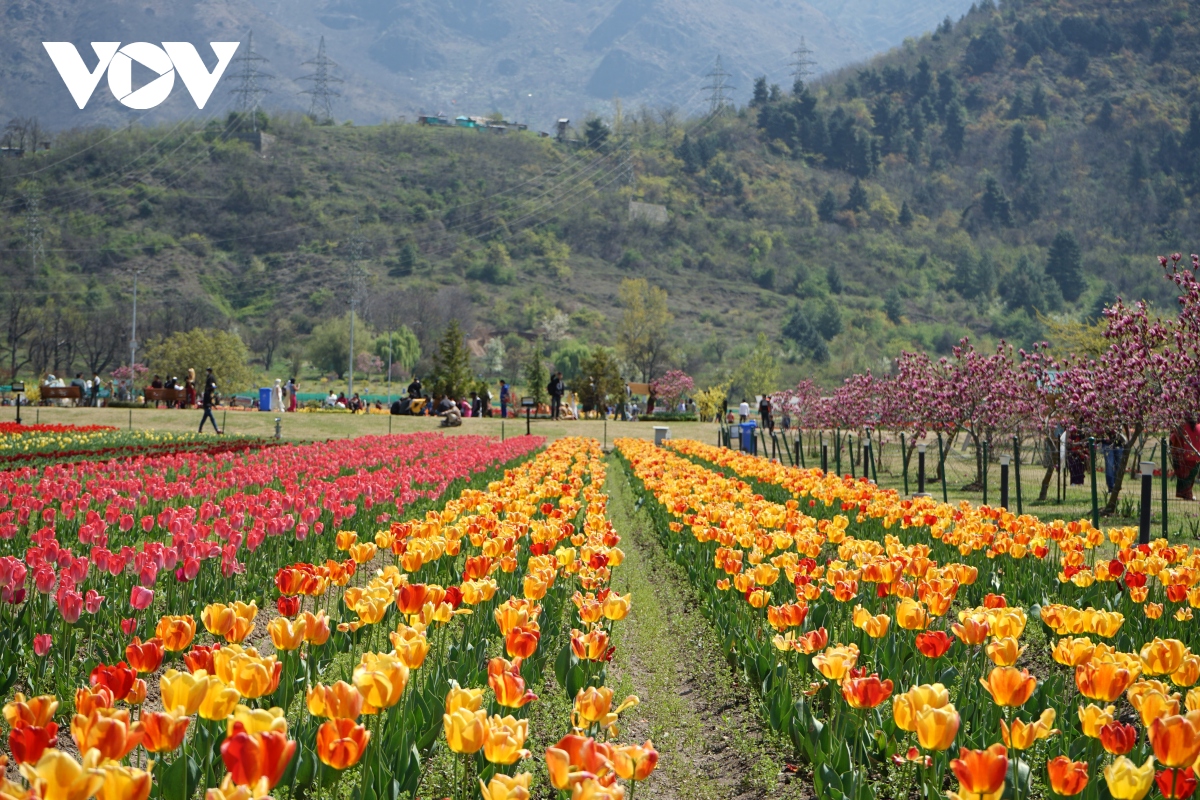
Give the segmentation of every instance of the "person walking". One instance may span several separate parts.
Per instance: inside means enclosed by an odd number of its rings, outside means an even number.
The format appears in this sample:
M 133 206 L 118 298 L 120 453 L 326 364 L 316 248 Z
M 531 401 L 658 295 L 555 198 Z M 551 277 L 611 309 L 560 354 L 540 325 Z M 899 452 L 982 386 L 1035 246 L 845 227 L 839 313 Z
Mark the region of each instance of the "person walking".
M 198 432 L 203 432 L 205 422 L 211 420 L 213 428 L 218 435 L 222 433 L 216 422 L 213 412 L 213 408 L 215 403 L 217 386 L 212 368 L 207 368 L 202 398 L 202 404 L 204 411 Z
M 283 389 L 281 379 L 276 379 L 272 390 L 271 411 L 277 413 L 282 412 L 284 407 L 283 398 Z
M 750 414 L 750 407 L 748 402 L 744 397 L 739 405 L 739 421 L 742 423 L 748 422 Z
M 185 391 L 185 405 L 189 408 L 195 408 L 197 398 L 196 383 L 196 374 L 194 368 L 188 367 L 187 376 L 184 387 Z
M 511 401 L 511 390 L 506 380 L 501 381 L 499 400 L 500 400 L 500 414 L 502 419 L 508 419 L 508 407 Z
M 554 421 L 560 419 L 562 400 L 565 390 L 562 373 L 558 372 L 553 375 L 547 387 L 547 390 L 551 398 L 551 417 Z
M 89 405 L 93 407 L 100 407 L 100 395 L 102 387 L 100 375 L 94 372 L 93 378 L 91 382 L 91 394 L 89 400 Z
M 294 377 L 288 379 L 287 390 L 288 405 L 286 410 L 289 412 L 296 412 L 298 404 L 297 392 L 298 388 Z

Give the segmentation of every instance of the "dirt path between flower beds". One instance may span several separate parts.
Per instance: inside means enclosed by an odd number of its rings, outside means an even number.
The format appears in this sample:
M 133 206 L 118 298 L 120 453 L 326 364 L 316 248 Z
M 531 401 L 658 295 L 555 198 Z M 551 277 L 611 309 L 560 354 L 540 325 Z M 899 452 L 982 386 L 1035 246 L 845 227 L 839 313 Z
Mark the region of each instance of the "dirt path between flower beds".
M 723 656 L 716 635 L 699 608 L 685 575 L 667 556 L 650 527 L 649 516 L 639 511 L 624 469 L 614 459 L 609 472 L 610 514 L 627 558 L 614 574 L 614 590 L 634 595 L 632 612 L 617 628 L 616 652 L 607 681 L 621 699 L 627 693 L 637 694 L 642 702 L 621 731 L 621 740 L 631 742 L 652 739 L 660 755 L 659 767 L 646 783 L 636 787 L 636 797 L 666 800 L 749 800 L 753 798 L 810 798 L 813 794 L 803 779 L 786 771 L 791 746 L 766 730 L 755 710 L 749 688 L 738 681 Z

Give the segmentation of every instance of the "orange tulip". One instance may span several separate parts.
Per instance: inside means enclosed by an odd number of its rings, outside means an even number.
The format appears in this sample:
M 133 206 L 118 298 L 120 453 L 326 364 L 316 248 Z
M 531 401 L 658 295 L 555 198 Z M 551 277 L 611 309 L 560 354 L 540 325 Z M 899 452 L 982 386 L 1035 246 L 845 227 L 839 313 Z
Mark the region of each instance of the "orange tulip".
M 1047 770 L 1051 788 L 1058 796 L 1073 796 L 1082 792 L 1088 783 L 1088 771 L 1086 762 L 1074 762 L 1067 757 L 1061 755 L 1047 762 Z
M 986 641 L 989 634 L 989 626 L 987 622 L 970 617 L 966 617 L 959 623 L 955 623 L 950 627 L 953 632 L 965 645 L 976 646 Z
M 295 650 L 302 646 L 305 640 L 305 619 L 301 617 L 293 621 L 285 617 L 277 617 L 269 622 L 267 626 L 268 633 L 277 651 L 284 652 Z
M 1148 676 L 1167 675 L 1175 672 L 1182 664 L 1188 650 L 1182 641 L 1175 639 L 1162 639 L 1157 637 L 1152 641 L 1146 644 L 1141 648 L 1140 655 L 1144 674 Z
M 1023 705 L 1031 696 L 1037 685 L 1037 680 L 1029 673 L 1028 669 L 1018 670 L 1012 667 L 994 667 L 986 680 L 981 678 L 980 682 L 992 697 L 994 703 L 999 706 L 1014 707 Z
M 196 627 L 194 619 L 190 615 L 178 616 L 162 616 L 156 627 L 156 637 L 162 641 L 164 649 L 169 652 L 181 652 L 187 649 L 194 639 Z
M 1014 665 L 1026 648 L 1021 647 L 1017 640 L 1011 636 L 992 640 L 985 649 L 988 656 L 997 666 L 1010 667 Z
M 925 631 L 918 634 L 914 640 L 918 651 L 927 658 L 936 659 L 944 655 L 954 643 L 954 639 L 943 631 Z
M 949 705 L 949 693 L 941 683 L 929 685 L 914 686 L 910 691 L 894 696 L 892 708 L 894 721 L 900 729 L 909 732 L 917 732 L 917 722 L 920 712 L 927 708 L 942 708 Z
M 1118 663 L 1110 662 L 1098 662 L 1094 659 L 1076 667 L 1075 677 L 1077 686 L 1083 695 L 1091 699 L 1106 702 L 1115 701 L 1133 682 L 1136 676 Z
M 1065 638 L 1058 640 L 1052 652 L 1053 659 L 1058 663 L 1065 666 L 1074 667 L 1087 662 L 1091 658 L 1095 648 L 1094 644 L 1088 637 L 1079 637 L 1077 638 Z
M 115 704 L 115 699 L 111 690 L 106 686 L 99 685 L 87 688 L 76 689 L 75 700 L 76 713 L 89 717 L 96 708 L 112 708 Z
M 109 761 L 100 766 L 105 781 L 96 796 L 98 800 L 147 800 L 151 789 L 152 782 L 150 771 L 152 764 L 145 770 L 128 767 Z M 48 793 L 44 796 L 49 800 L 53 795 Z
M 1102 728 L 1113 721 L 1116 708 L 1111 705 L 1103 707 L 1093 704 L 1079 706 L 1078 714 L 1083 734 L 1090 738 L 1100 738 Z
M 141 722 L 131 723 L 128 709 L 97 708 L 87 717 L 77 714 L 71 724 L 72 735 L 80 752 L 84 753 L 93 748 L 97 749 L 105 759 L 121 760 L 143 741 L 143 730 Z
M 1137 742 L 1137 732 L 1134 726 L 1111 720 L 1100 729 L 1099 738 L 1105 750 L 1110 754 L 1122 756 L 1130 752 Z
M 925 609 L 920 603 L 909 598 L 903 598 L 895 610 L 895 618 L 898 626 L 907 630 L 922 630 L 926 628 L 929 620 L 929 616 Z
M 656 767 L 658 759 L 658 753 L 654 748 L 653 743 L 648 740 L 642 745 L 623 745 L 614 747 L 612 753 L 612 760 L 613 768 L 617 775 L 624 780 L 641 781 L 649 777 Z
M 1002 718 L 1001 722 L 1002 738 L 1006 746 L 1014 750 L 1027 750 L 1034 746 L 1038 740 L 1045 739 L 1060 732 L 1052 727 L 1057 714 L 1054 709 L 1046 709 L 1038 719 L 1031 723 L 1026 723 L 1019 719 L 1014 719 L 1011 728 Z
M 893 689 L 893 683 L 890 679 L 881 681 L 877 673 L 869 676 L 859 678 L 847 677 L 842 680 L 841 687 L 842 694 L 847 703 L 854 708 L 865 709 L 874 708 L 881 704 L 891 696 Z
M 948 749 L 954 741 L 961 724 L 961 718 L 953 704 L 948 703 L 940 709 L 929 705 L 921 709 L 916 715 L 916 729 L 918 742 L 923 749 L 940 751 Z
M 952 760 L 950 766 L 960 784 L 961 789 L 976 798 L 993 796 L 998 797 L 1004 786 L 1009 762 L 1006 748 L 999 744 L 994 744 L 985 750 L 975 750 L 961 749 L 959 758 Z
M 147 751 L 156 753 L 161 752 L 172 752 L 182 745 L 191 717 L 181 716 L 166 712 L 144 712 L 139 720 L 144 730 L 143 744 Z
M 136 636 L 125 650 L 126 659 L 130 666 L 138 673 L 149 673 L 157 671 L 164 659 L 164 650 L 162 640 L 155 637 L 144 643 Z
M 486 786 L 480 778 L 480 793 L 483 800 L 529 800 L 530 795 L 529 788 L 532 777 L 531 773 L 526 772 L 511 776 L 500 773 L 493 776 Z
M 519 708 L 538 698 L 533 692 L 526 690 L 525 682 L 520 673 L 520 665 L 521 659 L 516 659 L 511 663 L 505 659 L 497 657 L 490 660 L 488 666 L 488 682 L 494 693 L 498 704 L 510 708 Z
M 855 667 L 859 654 L 858 646 L 851 644 L 847 646 L 831 646 L 821 653 L 813 656 L 812 663 L 829 681 L 840 681 Z
M 53 721 L 55 713 L 59 705 L 58 699 L 50 695 L 37 696 L 27 699 L 23 693 L 16 693 L 12 701 L 3 706 L 3 716 L 10 726 L 27 725 L 39 727 L 44 727 Z M 107 706 L 112 707 L 110 701 Z M 111 698 L 111 692 L 107 695 Z
M 510 658 L 528 658 L 536 652 L 540 637 L 540 631 L 534 626 L 518 626 L 509 632 L 505 638 L 506 652 Z
M 316 751 L 321 762 L 337 770 L 345 770 L 357 764 L 364 753 L 371 736 L 364 726 L 356 724 L 353 719 L 341 718 L 334 718 L 323 723 L 318 730 L 316 741 Z
M 430 646 L 423 628 L 410 626 L 400 623 L 395 631 L 389 634 L 389 638 L 395 650 L 397 657 L 410 669 L 416 669 L 422 666 L 428 654 Z
M 268 788 L 274 788 L 282 776 L 295 752 L 296 742 L 288 740 L 285 733 L 272 730 L 252 735 L 247 732 L 241 721 L 234 721 L 229 734 L 220 746 L 221 757 L 233 782 L 241 786 L 252 786 L 265 779 Z
M 1153 720 L 1148 729 L 1148 737 L 1157 759 L 1166 767 L 1179 768 L 1192 765 L 1200 754 L 1200 711 L 1192 711 L 1184 715 L 1167 716 Z
M 88 800 L 104 788 L 106 772 L 99 768 L 104 756 L 97 750 L 86 752 L 80 762 L 60 750 L 51 748 L 46 750 L 36 764 L 20 764 L 21 775 L 29 782 L 31 791 L 27 796 L 47 800 Z M 0 777 L 0 786 L 7 781 Z
M 335 719 L 355 719 L 362 713 L 363 703 L 363 696 L 356 687 L 343 681 L 338 681 L 330 686 L 318 684 L 311 687 L 306 694 L 306 705 L 311 716 Z
M 573 653 L 579 660 L 606 661 L 611 659 L 612 649 L 609 645 L 609 635 L 601 629 L 597 628 L 585 634 L 577 630 L 572 630 L 570 644 Z

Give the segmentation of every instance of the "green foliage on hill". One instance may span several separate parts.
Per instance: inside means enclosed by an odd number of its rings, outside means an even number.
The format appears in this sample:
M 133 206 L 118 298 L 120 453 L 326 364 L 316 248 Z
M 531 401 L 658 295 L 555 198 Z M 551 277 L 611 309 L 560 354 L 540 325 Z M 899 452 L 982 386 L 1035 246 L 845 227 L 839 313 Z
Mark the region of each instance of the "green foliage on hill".
M 781 364 L 780 382 L 813 375 L 830 383 L 850 371 L 884 370 L 902 349 L 946 352 L 963 335 L 1028 344 L 1046 335 L 1046 315 L 1090 321 L 1115 296 L 1170 300 L 1152 256 L 1189 247 L 1200 175 L 1199 16 L 1185 0 L 1123 2 L 1026 0 L 997 7 L 986 1 L 966 16 L 871 62 L 809 86 L 759 87 L 751 106 L 684 123 L 668 112 L 637 114 L 586 126 L 573 146 L 530 135 L 496 135 L 412 126 L 314 127 L 303 119 L 271 118 L 272 147 L 263 155 L 217 126 L 64 134 L 51 152 L 0 163 L 0 253 L 6 304 L 23 295 L 86 328 L 86 315 L 109 315 L 118 331 L 114 364 L 124 346 L 129 270 L 144 269 L 138 305 L 149 309 L 141 339 L 192 326 L 234 326 L 260 360 L 291 352 L 346 313 L 357 264 L 363 314 L 376 336 L 406 325 L 418 340 L 426 371 L 447 323 L 462 324 L 478 375 L 518 377 L 537 352 L 573 378 L 597 347 L 618 345 L 621 279 L 644 278 L 667 291 L 672 321 L 657 371 L 677 365 L 708 382 L 759 383 L 769 355 Z M 30 253 L 32 198 L 37 196 L 45 255 Z M 630 210 L 630 201 L 666 206 L 667 222 Z M 14 349 L 24 354 L 38 334 L 27 332 Z

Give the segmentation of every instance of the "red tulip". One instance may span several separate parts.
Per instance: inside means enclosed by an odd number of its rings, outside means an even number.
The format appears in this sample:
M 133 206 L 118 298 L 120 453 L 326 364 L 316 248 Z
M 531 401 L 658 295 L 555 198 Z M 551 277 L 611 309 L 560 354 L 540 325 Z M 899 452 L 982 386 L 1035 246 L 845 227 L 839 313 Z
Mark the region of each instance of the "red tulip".
M 52 646 L 52 638 L 50 634 L 41 634 L 35 636 L 33 642 L 34 652 L 40 657 L 44 657 L 50 650 Z

